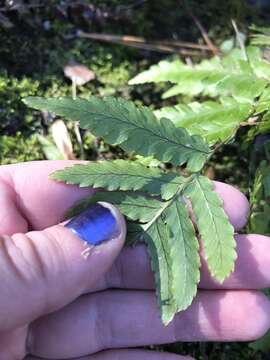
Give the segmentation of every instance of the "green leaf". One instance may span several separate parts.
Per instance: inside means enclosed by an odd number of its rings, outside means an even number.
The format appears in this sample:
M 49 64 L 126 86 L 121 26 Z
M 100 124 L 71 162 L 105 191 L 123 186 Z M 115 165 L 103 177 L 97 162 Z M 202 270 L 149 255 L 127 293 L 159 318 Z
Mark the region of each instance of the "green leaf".
M 115 205 L 128 220 L 136 220 L 145 224 L 140 224 L 128 222 L 128 243 L 131 244 L 144 240 L 147 244 L 156 281 L 157 292 L 162 316 L 162 320 L 164 324 L 168 324 L 173 318 L 176 313 L 185 309 L 190 305 L 196 294 L 199 277 L 199 271 L 200 263 L 198 251 L 199 249 L 195 231 L 189 216 L 186 206 L 177 195 L 169 201 L 164 202 L 133 192 L 99 192 L 87 199 L 84 199 L 76 205 L 68 215 L 73 216 L 88 208 L 92 204 L 101 201 L 107 201 Z
M 232 96 L 239 101 L 244 102 L 247 100 L 251 101 L 260 95 L 263 91 L 267 84 L 267 81 L 263 79 L 259 79 L 255 74 L 238 73 L 234 74 L 229 70 L 225 70 L 214 73 L 207 70 L 190 70 L 184 72 L 182 76 L 184 77 L 182 82 L 179 78 L 179 83 L 168 90 L 163 94 L 162 98 L 166 99 L 179 94 L 194 96 L 201 94 L 213 97 L 220 96 Z
M 200 277 L 199 269 L 200 265 L 200 261 L 198 253 L 198 241 L 195 235 L 195 231 L 190 219 L 185 205 L 177 196 L 166 205 L 150 223 L 143 226 L 145 231 L 141 236 L 146 242 L 151 259 L 152 269 L 155 275 L 156 287 L 157 288 L 162 320 L 165 325 L 169 324 L 177 312 L 185 310 L 191 303 L 197 292 L 197 287 Z
M 166 203 L 158 200 L 154 198 L 151 198 L 139 193 L 126 191 L 125 192 L 113 191 L 108 192 L 97 192 L 96 194 L 79 201 L 70 209 L 66 215 L 67 218 L 72 217 L 87 209 L 91 205 L 97 202 L 104 201 L 114 204 L 120 211 L 120 212 L 130 220 L 134 221 L 136 220 L 145 223 L 151 221 Z
M 127 221 L 127 231 L 126 244 L 129 246 L 135 246 L 138 242 L 142 242 L 144 233 L 143 225 L 135 222 L 129 221 Z
M 64 160 L 64 157 L 58 149 L 56 145 L 54 143 L 44 136 L 40 135 L 37 135 L 37 138 L 41 146 L 45 156 L 46 156 L 46 159 L 51 160 Z
M 262 118 L 260 122 L 258 122 L 258 125 L 251 128 L 248 134 L 248 139 L 252 139 L 253 140 L 256 135 L 263 134 L 268 134 L 270 130 L 270 111 L 266 113 L 265 113 Z
M 268 86 L 263 92 L 260 97 L 256 104 L 255 110 L 257 115 L 263 112 L 268 111 L 270 110 L 270 87 Z
M 240 49 L 234 49 L 226 56 L 220 60 L 216 58 L 208 60 L 203 60 L 201 63 L 190 66 L 176 61 L 163 61 L 140 74 L 130 81 L 130 84 L 134 84 L 152 82 L 162 82 L 166 81 L 177 84 L 163 94 L 163 99 L 180 94 L 185 94 L 191 96 L 196 96 L 200 94 L 208 95 L 213 97 L 218 96 L 232 96 L 242 102 L 248 100 L 250 101 L 259 96 L 267 84 L 270 74 L 270 64 L 263 59 L 261 54 L 259 58 L 254 56 L 254 49 L 247 48 L 247 52 L 250 56 L 252 61 L 246 60 L 243 55 Z
M 117 190 L 139 190 L 153 196 L 156 195 L 161 195 L 163 199 L 167 200 L 171 197 L 178 191 L 179 187 L 187 181 L 187 179 L 176 174 L 172 173 L 166 173 L 157 168 L 149 168 L 137 162 L 125 160 L 116 160 L 112 161 L 108 161 L 92 162 L 88 164 L 79 164 L 59 170 L 53 173 L 50 178 L 54 180 L 63 181 L 68 184 L 75 184 L 81 187 L 103 187 L 110 191 Z
M 256 233 L 266 235 L 270 235 L 270 221 L 269 216 L 270 208 L 269 204 L 270 192 L 270 170 L 269 166 L 268 161 L 264 160 L 260 162 L 260 163 L 256 171 L 253 184 L 250 195 L 250 199 L 251 211 L 249 219 L 248 230 L 252 233 Z
M 251 41 L 252 45 L 259 46 L 270 46 L 270 28 L 268 27 L 261 27 L 253 25 L 249 28 L 252 30 L 253 34 L 251 34 Z
M 151 259 L 152 267 L 155 275 L 156 285 L 163 323 L 167 325 L 173 318 L 176 313 L 186 309 L 191 303 L 196 294 L 199 277 L 199 269 L 200 265 L 198 241 L 196 237 L 194 227 L 190 219 L 186 205 L 180 195 L 182 193 L 191 199 L 193 209 L 198 221 L 198 227 L 203 240 L 206 257 L 210 270 L 214 277 L 221 281 L 233 270 L 235 255 L 235 244 L 233 236 L 233 230 L 225 214 L 220 200 L 213 190 L 212 183 L 205 177 L 196 175 L 187 179 L 183 187 L 168 201 L 163 201 L 147 196 L 143 193 L 124 191 L 97 192 L 94 196 L 81 200 L 68 215 L 73 216 L 87 208 L 92 204 L 101 201 L 107 201 L 115 205 L 128 220 L 128 243 L 133 244 L 142 240 L 146 242 Z M 142 224 L 134 223 L 135 220 Z
M 270 344 L 270 331 L 268 330 L 266 334 L 261 338 L 254 342 L 248 345 L 254 350 L 257 351 L 261 351 L 265 353 L 269 354 Z M 269 46 L 270 44 L 270 38 L 269 40 Z
M 151 266 L 155 277 L 156 291 L 158 301 L 161 311 L 162 322 L 166 325 L 172 320 L 177 310 L 176 303 L 175 303 L 172 285 L 172 262 L 174 259 L 172 258 L 168 241 L 171 235 L 169 229 L 165 223 L 163 222 L 160 216 L 143 235 L 144 239 L 147 243 L 147 247 L 151 260 Z M 182 286 L 179 283 L 178 287 Z
M 253 350 L 257 351 L 261 351 L 269 354 L 270 344 L 270 330 L 268 330 L 262 337 L 255 341 L 249 344 L 249 345 Z M 270 300 L 270 290 L 268 287 L 267 289 L 263 289 L 262 291 Z M 267 215 L 264 216 L 268 217 Z M 269 215 L 269 212 L 268 213 Z
M 221 282 L 234 270 L 234 264 L 236 257 L 234 233 L 233 227 L 230 223 L 227 216 L 224 211 L 222 206 L 222 202 L 218 195 L 213 190 L 213 183 L 204 176 L 198 175 L 193 180 L 184 190 L 184 195 L 188 197 L 191 201 L 199 232 L 202 238 L 203 247 L 209 270 L 214 277 Z
M 151 257 L 152 266 L 155 276 L 163 323 L 168 324 L 177 312 L 186 309 L 191 303 L 196 293 L 199 277 L 199 248 L 194 228 L 182 198 L 183 194 L 190 198 L 198 223 L 198 228 L 203 240 L 205 252 L 210 271 L 221 282 L 233 269 L 235 257 L 233 230 L 222 208 L 221 201 L 213 190 L 212 183 L 205 177 L 196 174 L 188 178 L 180 177 L 173 173 L 166 173 L 157 168 L 150 168 L 138 162 L 116 160 L 110 162 L 106 161 L 95 163 L 81 164 L 53 173 L 52 178 L 71 184 L 77 184 L 81 186 L 104 187 L 114 191 L 106 192 L 98 192 L 94 195 L 79 202 L 68 215 L 73 216 L 97 202 L 107 201 L 115 205 L 128 220 L 128 236 L 130 244 L 143 239 L 146 243 Z M 157 119 L 148 108 L 137 108 L 129 102 L 112 98 L 101 99 L 92 97 L 90 101 L 80 99 L 74 100 L 66 98 L 58 100 L 50 99 L 28 98 L 27 102 L 40 109 L 44 108 L 57 114 L 81 123 L 82 127 L 89 129 L 97 136 L 103 136 L 109 143 L 121 145 L 124 150 L 135 151 L 144 156 L 154 156 L 161 161 L 170 161 L 175 165 L 186 163 L 194 171 L 201 168 L 210 153 L 209 149 L 200 136 L 190 135 L 184 128 L 178 128 L 168 119 Z M 194 109 L 188 109 L 184 115 L 186 119 Z M 152 196 L 161 196 L 159 199 Z
M 153 82 L 157 83 L 160 82 L 169 81 L 174 83 L 176 78 L 177 78 L 179 73 L 179 69 L 184 68 L 185 68 L 185 64 L 178 59 L 174 61 L 162 61 L 160 62 L 156 65 L 151 66 L 150 69 L 143 72 L 139 74 L 129 81 L 129 85 L 141 84 L 146 83 Z
M 155 111 L 155 115 L 159 118 L 164 117 L 168 118 L 177 126 L 185 128 L 189 133 L 193 135 L 195 134 L 200 135 L 211 145 L 222 140 L 224 142 L 230 140 L 236 132 L 241 122 L 245 121 L 250 115 L 253 108 L 251 104 L 245 103 L 239 103 L 233 99 L 223 99 L 220 103 L 209 101 L 202 103 L 195 102 L 188 105 L 180 104 L 173 107 L 165 107 Z
M 266 235 L 270 236 L 270 218 L 269 220 L 270 207 L 266 202 L 265 204 L 261 204 L 260 207 L 255 208 L 257 209 L 252 210 L 252 212 L 250 215 L 248 228 L 250 232 L 258 234 Z
M 263 92 L 260 97 L 256 104 L 255 109 L 255 115 L 260 115 L 259 120 L 258 122 L 257 120 L 257 125 L 252 127 L 249 131 L 247 137 L 247 142 L 249 142 L 253 141 L 256 135 L 269 133 L 270 127 L 270 87 L 267 87 Z
M 139 74 L 128 83 L 132 85 L 152 82 L 156 83 L 161 82 L 166 82 L 177 83 L 177 92 L 170 94 L 170 90 L 164 94 L 163 98 L 165 98 L 179 94 L 186 94 L 192 96 L 197 95 L 204 91 L 206 86 L 203 84 L 203 80 L 207 77 L 211 78 L 216 83 L 220 78 L 220 76 L 217 72 L 222 70 L 220 63 L 216 58 L 209 60 L 205 60 L 195 67 L 196 68 L 186 65 L 178 60 L 172 61 L 162 61 L 157 64 L 152 66 L 147 70 Z M 172 92 L 174 92 L 174 88 L 172 88 Z
M 139 155 L 135 155 L 135 160 L 136 162 L 141 164 L 145 166 L 152 167 L 157 167 L 161 165 L 161 163 L 160 161 L 156 159 L 151 156 L 146 157 Z
M 164 219 L 171 231 L 171 235 L 169 241 L 169 247 L 172 260 L 171 264 L 172 270 L 172 292 L 173 292 L 176 304 L 176 310 L 179 311 L 185 310 L 191 303 L 197 292 L 197 286 L 200 279 L 200 269 L 199 244 L 196 237 L 194 227 L 190 219 L 186 206 L 181 199 L 177 198 L 164 210 Z
M 131 102 L 121 99 L 110 97 L 102 99 L 93 96 L 89 101 L 82 99 L 78 99 L 74 100 L 70 98 L 56 99 L 44 99 L 36 97 L 30 97 L 25 99 L 25 103 L 37 109 L 45 109 L 72 120 L 80 122 L 80 126 L 84 129 L 89 129 L 94 135 L 102 137 L 109 143 L 113 145 L 118 145 L 127 151 L 134 151 L 143 156 L 153 156 L 159 160 L 166 162 L 170 162 L 174 165 L 182 165 L 186 162 L 190 171 L 198 171 L 201 169 L 209 155 L 209 149 L 200 136 L 190 136 L 186 130 L 181 128 L 176 128 L 174 124 L 168 119 L 160 119 L 160 122 L 149 109 L 144 107 L 137 107 Z
M 268 80 L 269 82 L 270 78 L 270 63 L 264 57 L 264 55 L 261 49 L 257 47 L 251 46 L 250 45 L 247 49 L 247 53 L 250 66 L 251 66 L 253 71 L 259 78 L 263 78 Z
M 236 74 L 232 74 L 234 75 L 227 76 L 221 81 L 217 85 L 217 92 L 221 95 L 231 95 L 240 102 L 246 102 L 247 99 L 251 102 L 261 94 L 266 86 L 268 82 L 266 80 L 257 78 L 255 74 L 242 74 L 240 77 Z

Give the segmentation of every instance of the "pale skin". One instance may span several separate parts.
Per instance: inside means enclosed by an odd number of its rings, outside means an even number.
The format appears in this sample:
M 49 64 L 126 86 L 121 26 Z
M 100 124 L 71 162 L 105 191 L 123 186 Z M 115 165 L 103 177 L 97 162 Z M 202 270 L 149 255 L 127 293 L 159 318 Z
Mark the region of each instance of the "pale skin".
M 236 235 L 238 257 L 234 273 L 221 285 L 212 279 L 202 256 L 201 281 L 198 295 L 189 309 L 179 314 L 169 326 L 164 327 L 161 322 L 155 296 L 153 277 L 144 244 L 133 248 L 123 248 L 125 236 L 125 224 L 121 214 L 116 214 L 122 230 L 118 237 L 91 250 L 87 258 L 81 255 L 86 245 L 60 223 L 66 210 L 76 201 L 92 191 L 54 182 L 48 179 L 48 175 L 54 170 L 73 164 L 67 161 L 55 162 L 42 161 L 0 167 L 0 286 L 0 360 L 41 359 L 128 360 L 164 360 L 191 359 L 183 356 L 133 349 L 141 346 L 179 341 L 246 341 L 256 339 L 265 333 L 270 326 L 270 304 L 266 297 L 256 289 L 270 287 L 270 238 L 258 235 Z M 245 224 L 249 210 L 248 202 L 240 192 L 232 187 L 221 183 L 215 183 L 215 188 L 224 201 L 224 207 L 237 233 Z

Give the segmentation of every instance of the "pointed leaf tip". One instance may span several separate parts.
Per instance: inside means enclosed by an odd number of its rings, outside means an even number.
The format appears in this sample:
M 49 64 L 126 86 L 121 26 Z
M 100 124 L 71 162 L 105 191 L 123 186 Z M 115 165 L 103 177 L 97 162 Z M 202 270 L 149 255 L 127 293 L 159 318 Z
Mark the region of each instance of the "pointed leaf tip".
M 214 190 L 213 184 L 207 177 L 200 175 L 196 175 L 193 179 L 189 186 L 185 187 L 184 195 L 191 200 L 193 211 L 195 215 L 199 232 L 202 238 L 203 247 L 209 270 L 212 275 L 221 283 L 229 276 L 234 269 L 235 260 L 237 256 L 236 251 L 236 243 L 234 237 L 234 229 L 229 220 L 222 206 L 222 201 Z

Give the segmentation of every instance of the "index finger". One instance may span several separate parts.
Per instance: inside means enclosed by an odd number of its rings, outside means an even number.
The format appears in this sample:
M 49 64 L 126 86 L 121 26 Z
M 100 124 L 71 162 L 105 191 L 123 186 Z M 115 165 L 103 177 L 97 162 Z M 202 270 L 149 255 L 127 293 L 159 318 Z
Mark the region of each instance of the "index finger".
M 0 167 L 0 233 L 11 234 L 17 232 L 25 232 L 31 230 L 40 230 L 58 223 L 62 221 L 65 213 L 75 202 L 84 197 L 94 192 L 91 189 L 68 185 L 50 180 L 49 175 L 56 170 L 75 164 L 77 161 L 38 161 L 4 166 Z M 236 231 L 245 225 L 249 210 L 248 202 L 245 196 L 238 190 L 229 185 L 215 181 L 215 189 L 224 201 L 224 209 Z
M 93 193 L 93 190 L 65 184 L 50 180 L 49 175 L 56 170 L 78 163 L 80 161 L 68 161 L 60 160 L 58 161 L 36 161 L 3 166 L 0 167 L 0 233 L 5 234 L 11 234 L 19 232 L 24 232 L 32 230 L 41 230 L 56 224 L 62 221 L 66 212 L 75 202 L 89 194 Z

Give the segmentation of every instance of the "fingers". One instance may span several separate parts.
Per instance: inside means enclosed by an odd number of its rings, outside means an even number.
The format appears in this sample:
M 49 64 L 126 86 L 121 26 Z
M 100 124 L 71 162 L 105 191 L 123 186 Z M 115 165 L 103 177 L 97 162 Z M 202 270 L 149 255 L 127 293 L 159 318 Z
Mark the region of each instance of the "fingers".
M 261 336 L 268 330 L 270 323 L 269 315 L 270 309 L 269 301 L 263 294 L 253 291 L 200 291 L 198 295 L 189 309 L 177 315 L 171 324 L 166 327 L 162 325 L 154 292 L 140 291 L 108 291 L 82 297 L 72 304 L 54 314 L 49 315 L 35 322 L 30 329 L 28 347 L 31 354 L 36 356 L 52 358 L 78 357 L 108 349 L 132 347 L 181 341 L 249 341 Z
M 25 232 L 31 230 L 40 230 L 58 223 L 62 222 L 65 213 L 75 202 L 93 192 L 91 189 L 81 188 L 50 180 L 49 175 L 56 170 L 79 162 L 59 160 L 61 161 L 38 161 L 2 166 L 0 168 L 0 194 L 1 200 L 4 192 L 6 201 L 1 201 L 0 210 L 0 234 L 6 234 L 10 235 L 19 232 Z M 17 212 L 10 211 L 10 207 L 15 208 Z
M 182 356 L 173 354 L 154 352 L 155 351 L 133 350 L 112 350 L 108 351 L 105 351 L 88 357 L 81 359 L 84 360 L 139 360 L 137 359 L 144 360 L 192 360 L 192 358 L 187 356 Z
M 4 181 L 0 179 L 0 197 L 1 201 L 0 210 L 1 214 L 0 215 L 0 234 L 5 234 L 10 235 L 16 232 L 28 232 L 28 224 L 27 220 L 23 215 L 21 211 L 18 206 L 16 194 L 12 185 L 8 181 Z
M 136 350 L 110 350 L 108 351 L 103 351 L 97 354 L 78 358 L 73 358 L 73 360 L 192 360 L 192 358 L 188 356 L 183 356 L 172 354 L 162 352 L 162 353 L 154 351 Z M 40 360 L 40 358 L 30 356 L 25 358 L 25 360 Z
M 3 166 L 0 169 L 0 193 L 1 200 L 3 193 L 6 193 L 6 201 L 0 203 L 0 233 L 11 234 L 17 232 L 23 232 L 27 231 L 26 226 L 33 230 L 40 230 L 58 223 L 62 221 L 65 213 L 75 202 L 88 194 L 91 194 L 91 190 L 84 188 L 84 189 L 49 180 L 49 175 L 55 170 L 69 166 L 75 163 L 74 161 L 62 161 L 41 161 L 19 164 Z M 219 182 L 215 182 L 215 189 L 224 201 L 224 208 L 236 230 L 238 230 L 245 224 L 249 208 L 247 200 L 243 194 L 231 186 Z
M 261 289 L 270 287 L 270 238 L 266 236 L 250 234 L 248 235 L 236 235 L 237 247 L 237 255 L 238 257 L 235 264 L 235 271 L 221 284 L 214 280 L 211 276 L 207 268 L 206 262 L 202 258 L 201 277 L 200 287 L 207 289 Z
M 24 234 L 16 234 L 11 237 L 2 236 L 0 240 L 0 331 L 6 331 L 26 324 L 38 317 L 62 307 L 76 298 L 84 292 L 87 285 L 93 285 L 109 268 L 122 248 L 125 237 L 125 224 L 122 216 L 113 206 L 104 204 L 96 205 L 78 218 L 67 228 L 61 225 L 54 226 L 41 231 L 35 231 Z M 92 244 L 102 244 L 98 246 L 92 245 L 87 258 L 83 256 L 86 250 L 85 240 Z M 78 220 L 83 219 L 83 224 Z
M 235 271 L 221 284 L 216 281 L 211 277 L 204 259 L 202 259 L 200 288 L 209 289 L 260 289 L 270 287 L 270 238 L 262 235 L 236 235 L 237 249 L 238 256 L 235 266 Z M 150 290 L 154 289 L 154 277 L 151 268 L 150 260 L 145 245 L 140 244 L 134 247 L 125 247 L 121 252 L 119 256 L 111 268 L 98 282 L 94 288 L 88 287 L 88 291 L 95 291 L 110 288 L 141 289 Z
M 223 205 L 224 209 L 236 231 L 241 229 L 246 224 L 249 213 L 249 204 L 247 198 L 238 190 L 230 185 L 220 182 L 214 181 L 215 188 L 215 192 L 216 191 L 223 201 Z

